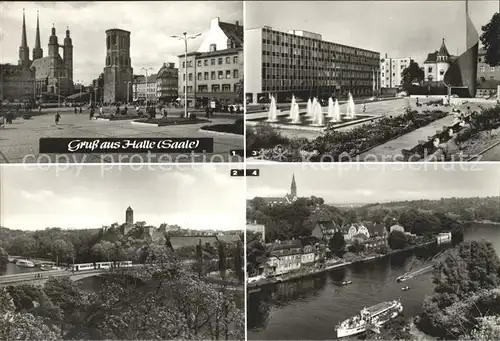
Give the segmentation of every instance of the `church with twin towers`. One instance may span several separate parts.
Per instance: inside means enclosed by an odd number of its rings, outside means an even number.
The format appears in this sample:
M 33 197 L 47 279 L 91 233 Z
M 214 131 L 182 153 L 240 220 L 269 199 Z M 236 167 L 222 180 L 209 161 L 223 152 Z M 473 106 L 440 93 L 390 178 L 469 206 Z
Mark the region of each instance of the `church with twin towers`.
M 35 88 L 36 94 L 40 94 L 43 92 L 48 92 L 63 96 L 67 96 L 72 94 L 74 90 L 73 75 L 73 46 L 70 34 L 69 27 L 66 27 L 65 37 L 61 46 L 56 33 L 55 23 L 52 26 L 47 48 L 47 54 L 45 57 L 43 48 L 42 50 L 38 10 L 37 13 L 37 21 L 35 37 L 35 44 L 32 53 L 32 59 L 30 59 L 30 52 L 28 44 L 26 28 L 25 13 L 23 9 L 23 16 L 21 44 L 19 48 L 19 54 L 18 67 L 25 69 L 29 69 L 34 72 Z M 59 52 L 62 48 L 62 58 Z

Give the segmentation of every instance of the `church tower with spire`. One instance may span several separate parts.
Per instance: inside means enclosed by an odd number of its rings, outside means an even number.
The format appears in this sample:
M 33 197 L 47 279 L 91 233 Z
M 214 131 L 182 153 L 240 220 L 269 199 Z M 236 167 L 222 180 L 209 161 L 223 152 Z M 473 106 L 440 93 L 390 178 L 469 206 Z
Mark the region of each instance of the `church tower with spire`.
M 18 65 L 26 68 L 30 66 L 31 62 L 29 58 L 29 48 L 27 44 L 26 24 L 25 23 L 25 12 L 23 8 L 23 18 L 22 31 L 22 35 L 21 44 L 19 48 L 19 56 Z
M 73 49 L 72 40 L 70 36 L 69 26 L 68 28 L 67 26 L 66 35 L 66 36 L 64 40 L 63 51 L 63 59 L 65 67 L 67 71 L 67 73 L 69 84 L 73 84 Z
M 41 47 L 40 33 L 39 22 L 39 15 L 37 10 L 37 24 L 36 31 L 35 46 L 33 50 L 33 60 L 43 58 L 43 50 Z
M 297 189 L 294 175 L 293 173 L 291 185 L 291 190 L 290 195 L 293 197 L 297 197 Z
M 48 55 L 51 57 L 55 57 L 59 56 L 59 49 L 58 38 L 56 34 L 56 32 L 55 25 L 54 24 L 51 30 L 51 36 L 49 37 L 48 50 Z

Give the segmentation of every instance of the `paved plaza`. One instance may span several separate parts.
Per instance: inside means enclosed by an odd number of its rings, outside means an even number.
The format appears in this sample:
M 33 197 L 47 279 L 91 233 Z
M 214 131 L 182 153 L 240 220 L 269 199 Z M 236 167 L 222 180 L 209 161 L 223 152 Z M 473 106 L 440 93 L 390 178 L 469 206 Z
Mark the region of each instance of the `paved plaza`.
M 132 124 L 130 120 L 112 121 L 90 120 L 88 113 L 75 115 L 71 110 L 60 111 L 61 119 L 57 127 L 54 122 L 54 112 L 50 111 L 40 116 L 35 116 L 28 120 L 18 118 L 4 128 L 0 130 L 0 163 L 51 163 L 58 162 L 69 163 L 131 162 L 142 163 L 149 162 L 153 163 L 162 162 L 236 162 L 241 161 L 237 157 L 229 158 L 230 149 L 243 149 L 243 136 L 212 133 L 198 130 L 203 126 L 208 125 L 233 123 L 235 119 L 221 118 L 212 118 L 210 123 L 201 123 L 197 124 L 159 127 Z M 64 155 L 39 153 L 39 139 L 44 137 L 51 138 L 169 138 L 214 138 L 214 152 L 210 154 L 192 155 L 166 154 L 136 154 L 74 154 Z

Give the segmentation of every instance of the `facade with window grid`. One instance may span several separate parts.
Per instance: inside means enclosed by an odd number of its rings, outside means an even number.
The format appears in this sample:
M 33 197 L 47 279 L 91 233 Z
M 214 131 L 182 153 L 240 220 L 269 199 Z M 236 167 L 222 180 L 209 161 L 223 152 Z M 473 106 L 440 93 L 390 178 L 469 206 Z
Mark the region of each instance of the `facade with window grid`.
M 185 59 L 183 54 L 179 56 L 180 67 L 179 70 L 179 97 L 183 99 L 185 90 L 184 86 L 186 77 L 187 76 L 187 90 L 188 106 L 191 106 L 198 101 L 206 105 L 208 100 L 214 100 L 226 103 L 226 102 L 233 103 L 238 100 L 238 93 L 243 77 L 243 48 L 231 48 L 223 50 L 203 53 L 197 52 L 187 54 L 187 75 L 185 73 Z
M 268 27 L 246 30 L 245 35 L 246 50 L 245 63 L 246 73 L 245 84 L 246 99 L 254 103 L 261 97 L 273 93 L 280 101 L 293 95 L 305 98 L 313 96 L 324 97 L 332 95 L 337 97 L 346 96 L 350 90 L 354 96 L 370 96 L 379 89 L 379 74 L 380 53 L 330 42 L 323 41 L 321 35 L 304 31 L 291 31 L 287 33 L 274 30 Z

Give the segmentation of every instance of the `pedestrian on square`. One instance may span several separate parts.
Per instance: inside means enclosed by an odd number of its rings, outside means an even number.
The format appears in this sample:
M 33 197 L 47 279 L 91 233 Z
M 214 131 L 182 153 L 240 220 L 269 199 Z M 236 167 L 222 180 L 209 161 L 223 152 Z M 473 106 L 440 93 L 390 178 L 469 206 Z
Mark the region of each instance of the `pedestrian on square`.
M 362 109 L 364 114 L 366 111 L 366 102 L 363 103 L 363 108 Z
M 82 106 L 80 106 L 79 109 L 79 113 L 82 114 Z
M 77 114 L 78 112 L 77 113 L 77 108 L 75 105 L 74 109 L 74 113 Z
M 92 120 L 94 116 L 94 109 L 95 108 L 91 107 L 89 116 L 89 120 Z
M 205 109 L 206 117 L 207 118 L 209 118 L 210 114 L 210 109 L 208 105 L 207 105 Z
M 103 116 L 103 106 L 100 106 L 99 111 L 100 116 Z
M 57 111 L 55 115 L 55 123 L 57 126 L 60 120 L 61 116 L 58 111 Z
M 162 110 L 162 118 L 167 118 L 167 112 L 166 107 L 163 107 Z

